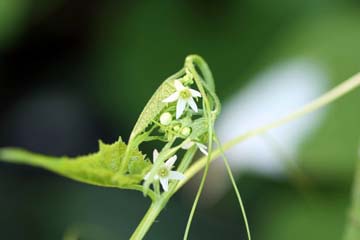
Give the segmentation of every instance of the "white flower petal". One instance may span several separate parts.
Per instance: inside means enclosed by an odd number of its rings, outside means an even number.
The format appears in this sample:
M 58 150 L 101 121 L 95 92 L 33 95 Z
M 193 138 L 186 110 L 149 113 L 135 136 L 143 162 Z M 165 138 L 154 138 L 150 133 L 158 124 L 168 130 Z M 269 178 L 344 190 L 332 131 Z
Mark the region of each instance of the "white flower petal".
M 174 80 L 174 85 L 177 91 L 180 91 L 184 89 L 185 88 L 181 82 L 181 81 L 178 80 Z
M 162 102 L 167 103 L 174 102 L 179 99 L 179 92 L 177 91 L 171 95 L 163 100 Z
M 156 148 L 155 150 L 154 148 L 153 153 L 153 162 L 155 163 L 157 159 L 159 154 Z
M 190 141 L 186 141 L 181 148 L 187 150 L 193 146 L 194 144 L 194 142 Z
M 201 143 L 197 142 L 196 145 L 200 148 L 202 148 L 206 150 L 207 148 L 207 146 Z
M 144 176 L 144 180 L 147 180 L 149 178 L 150 174 L 150 172 L 148 173 Z
M 195 97 L 202 97 L 201 93 L 198 91 L 193 89 L 189 89 L 191 93 L 192 96 Z
M 205 145 L 200 143 L 196 143 L 196 144 L 201 152 L 205 155 L 207 156 L 208 154 L 207 150 L 207 146 L 205 146 Z
M 175 155 L 173 156 L 166 161 L 165 164 L 168 169 L 171 169 L 176 161 L 177 160 L 177 156 Z
M 160 178 L 160 182 L 162 187 L 164 190 L 164 191 L 168 191 L 168 180 L 170 179 L 166 178 Z
M 186 104 L 187 101 L 181 98 L 179 98 L 177 102 L 176 111 L 176 119 L 179 119 L 184 111 Z
M 200 151 L 206 156 L 208 156 L 208 152 L 204 149 L 203 148 L 199 148 Z
M 184 179 L 185 177 L 185 175 L 179 172 L 175 171 L 171 171 L 169 174 L 169 179 L 180 180 Z
M 187 102 L 190 106 L 195 112 L 198 112 L 198 109 L 196 104 L 193 98 L 189 98 L 187 101 Z

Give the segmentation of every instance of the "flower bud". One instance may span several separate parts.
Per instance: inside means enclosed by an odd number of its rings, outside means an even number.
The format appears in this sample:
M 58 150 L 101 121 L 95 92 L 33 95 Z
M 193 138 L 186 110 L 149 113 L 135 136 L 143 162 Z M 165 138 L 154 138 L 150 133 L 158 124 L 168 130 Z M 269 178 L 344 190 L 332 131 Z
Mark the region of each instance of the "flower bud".
M 170 124 L 172 120 L 172 115 L 168 112 L 164 112 L 166 113 L 161 114 L 160 118 L 160 122 L 161 124 L 166 126 Z
M 181 131 L 181 134 L 186 137 L 190 135 L 191 131 L 192 130 L 188 127 L 184 127 Z
M 177 132 L 180 130 L 180 126 L 179 125 L 175 125 L 173 128 L 174 131 Z

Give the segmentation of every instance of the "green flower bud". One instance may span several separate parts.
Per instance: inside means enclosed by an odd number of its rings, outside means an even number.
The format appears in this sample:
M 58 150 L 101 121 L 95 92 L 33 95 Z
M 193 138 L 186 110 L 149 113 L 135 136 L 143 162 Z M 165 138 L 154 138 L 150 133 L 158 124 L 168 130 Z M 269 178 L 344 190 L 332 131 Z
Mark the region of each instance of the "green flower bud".
M 173 128 L 174 131 L 177 132 L 180 130 L 180 126 L 179 125 L 175 125 Z
M 192 130 L 188 127 L 184 127 L 181 131 L 181 134 L 186 137 L 190 135 L 191 131 Z
M 186 75 L 182 78 L 182 82 L 186 85 L 194 83 L 193 82 L 193 76 L 189 70 L 187 68 L 186 70 Z

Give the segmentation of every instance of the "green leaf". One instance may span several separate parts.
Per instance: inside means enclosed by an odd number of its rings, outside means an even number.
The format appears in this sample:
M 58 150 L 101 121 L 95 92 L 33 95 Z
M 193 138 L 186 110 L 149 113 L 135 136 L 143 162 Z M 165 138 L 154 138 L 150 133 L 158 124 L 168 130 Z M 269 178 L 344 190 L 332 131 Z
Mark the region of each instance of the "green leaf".
M 16 148 L 4 148 L 0 149 L 0 160 L 12 163 L 25 164 L 44 168 L 74 180 L 94 185 L 109 187 L 128 188 L 132 185 L 140 183 L 150 163 L 144 160 L 144 156 L 137 150 L 132 150 L 130 154 L 131 166 L 129 163 L 129 174 L 121 174 L 118 172 L 121 162 L 123 156 L 127 147 L 126 145 L 120 138 L 118 141 L 112 144 L 106 144 L 100 141 L 99 142 L 99 151 L 96 153 L 73 158 L 65 157 L 52 157 L 34 153 L 24 150 Z
M 147 160 L 144 161 L 144 160 L 136 158 L 137 157 L 133 157 L 130 159 L 129 166 L 129 173 L 132 175 L 144 175 L 150 169 L 152 164 Z

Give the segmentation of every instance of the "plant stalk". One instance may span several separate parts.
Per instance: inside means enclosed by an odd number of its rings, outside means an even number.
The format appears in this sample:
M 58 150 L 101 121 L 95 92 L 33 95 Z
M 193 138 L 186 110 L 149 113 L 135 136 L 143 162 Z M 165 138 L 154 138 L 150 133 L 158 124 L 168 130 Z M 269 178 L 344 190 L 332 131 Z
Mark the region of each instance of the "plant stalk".
M 146 234 L 161 211 L 166 204 L 166 202 L 158 201 L 152 203 L 141 221 L 132 235 L 130 239 L 131 240 L 138 240 L 143 239 L 143 238 Z
M 166 205 L 169 200 L 175 192 L 176 184 L 172 184 L 172 185 L 167 192 L 163 192 L 162 194 L 157 200 L 153 201 L 143 218 L 132 235 L 130 239 L 131 240 L 140 240 L 144 238 L 144 237 L 151 227 L 160 213 Z

